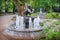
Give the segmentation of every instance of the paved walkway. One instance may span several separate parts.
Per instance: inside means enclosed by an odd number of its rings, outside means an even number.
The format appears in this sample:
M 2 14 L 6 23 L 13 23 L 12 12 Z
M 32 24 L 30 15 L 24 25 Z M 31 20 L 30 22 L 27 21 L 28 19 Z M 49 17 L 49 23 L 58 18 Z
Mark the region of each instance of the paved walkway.
M 0 16 L 0 40 L 7 40 L 9 39 L 2 34 L 2 33 L 6 28 L 9 24 L 13 23 L 13 21 L 11 19 L 14 17 L 12 15 L 9 15 L 5 16 Z

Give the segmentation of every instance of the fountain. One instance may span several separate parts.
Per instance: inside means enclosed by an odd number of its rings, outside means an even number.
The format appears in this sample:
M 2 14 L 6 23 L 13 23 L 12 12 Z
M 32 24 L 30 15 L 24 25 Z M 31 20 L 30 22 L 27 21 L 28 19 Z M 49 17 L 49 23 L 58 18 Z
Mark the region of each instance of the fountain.
M 26 40 L 38 40 L 39 39 L 40 31 L 42 31 L 42 27 L 40 27 L 39 22 L 40 24 L 40 20 L 39 16 L 35 17 L 27 16 L 22 16 L 18 14 L 17 16 L 16 14 L 16 22 L 10 25 L 9 26 L 4 32 L 4 34 L 10 37 L 15 39 Z
M 16 22 L 13 24 L 9 25 L 9 26 L 4 32 L 4 34 L 10 36 L 14 38 L 21 39 L 25 40 L 22 38 L 26 38 L 28 40 L 35 39 L 35 37 L 38 38 L 40 34 L 40 32 L 42 29 L 39 24 L 40 21 L 39 16 L 35 18 L 34 18 L 33 22 L 32 19 L 33 18 L 29 17 L 25 20 L 29 20 L 24 22 L 24 18 L 25 17 L 16 15 Z M 27 26 L 27 27 L 26 28 L 26 26 Z M 36 40 L 37 40 L 37 39 L 36 38 Z
M 39 14 L 40 18 L 43 18 L 44 16 L 43 9 L 41 7 L 39 10 Z
M 42 13 L 42 8 L 40 8 L 40 13 Z

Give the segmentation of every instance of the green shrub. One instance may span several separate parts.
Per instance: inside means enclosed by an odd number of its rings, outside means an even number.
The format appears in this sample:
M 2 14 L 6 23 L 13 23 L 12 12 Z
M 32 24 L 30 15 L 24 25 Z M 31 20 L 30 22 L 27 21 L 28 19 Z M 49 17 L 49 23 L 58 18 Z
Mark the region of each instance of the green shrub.
M 6 6 L 5 4 L 6 7 L 5 8 L 6 12 L 11 12 L 11 9 L 13 13 L 13 6 L 14 8 L 13 1 L 14 0 L 6 0 Z
M 48 13 L 44 16 L 47 18 L 53 18 L 52 14 L 50 13 Z
M 46 33 L 46 40 L 60 40 L 59 36 L 60 36 L 59 32 L 49 31 L 50 32 Z
M 60 21 L 56 21 L 58 22 L 54 22 L 53 24 L 58 25 L 60 25 Z
M 60 16 L 57 15 L 57 13 L 53 12 L 51 13 L 54 18 L 60 18 Z
M 60 19 L 60 16 L 59 16 L 54 17 Z
M 44 26 L 44 23 L 42 22 L 40 22 L 40 26 Z
M 54 30 L 54 32 L 52 28 L 51 30 L 49 27 L 47 28 L 42 32 L 45 32 L 46 37 L 45 40 L 60 40 L 60 32 Z
M 51 13 L 54 18 L 57 16 L 57 13 L 53 12 Z
M 54 12 L 49 12 L 51 13 L 48 13 L 44 16 L 47 18 L 60 18 L 60 16 L 56 15 L 58 14 Z

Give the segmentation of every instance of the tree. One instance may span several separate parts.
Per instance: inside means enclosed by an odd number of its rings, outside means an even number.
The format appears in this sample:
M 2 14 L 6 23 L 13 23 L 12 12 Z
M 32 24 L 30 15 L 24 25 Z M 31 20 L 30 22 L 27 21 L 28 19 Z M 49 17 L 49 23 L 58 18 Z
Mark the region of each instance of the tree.
M 24 0 L 20 0 L 20 3 L 18 2 L 19 0 L 14 0 L 14 3 L 18 11 L 18 14 L 22 16 L 24 12 L 24 6 L 25 2 L 24 4 L 25 1 Z

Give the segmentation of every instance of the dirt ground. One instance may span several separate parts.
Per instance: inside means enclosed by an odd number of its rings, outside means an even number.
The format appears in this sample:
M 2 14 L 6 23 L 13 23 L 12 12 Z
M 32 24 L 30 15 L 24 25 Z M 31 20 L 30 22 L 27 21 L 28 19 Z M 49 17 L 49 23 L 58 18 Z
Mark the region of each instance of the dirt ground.
M 2 32 L 7 28 L 10 23 L 12 23 L 14 22 L 10 19 L 12 19 L 12 15 L 8 15 L 6 16 L 0 16 L 0 40 L 11 40 L 9 38 L 4 35 L 3 34 Z

